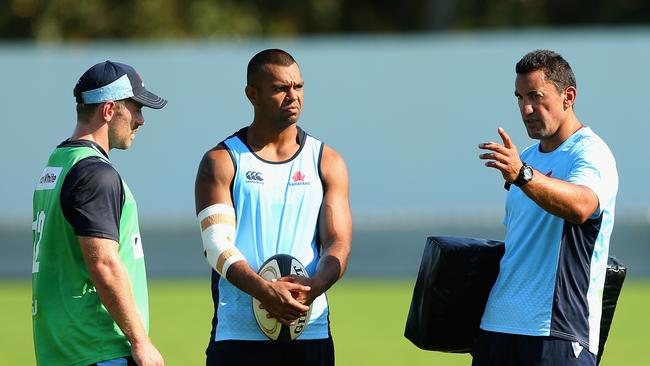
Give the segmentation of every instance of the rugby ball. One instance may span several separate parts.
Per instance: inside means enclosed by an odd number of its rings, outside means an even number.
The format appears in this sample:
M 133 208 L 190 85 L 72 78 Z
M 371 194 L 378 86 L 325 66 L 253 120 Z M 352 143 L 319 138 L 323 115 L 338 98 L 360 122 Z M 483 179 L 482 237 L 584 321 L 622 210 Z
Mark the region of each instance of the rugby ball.
M 279 341 L 290 341 L 299 337 L 307 326 L 311 313 L 311 305 L 309 310 L 301 315 L 292 326 L 288 326 L 284 325 L 274 318 L 267 318 L 268 311 L 260 308 L 260 301 L 253 297 L 252 302 L 253 312 L 258 325 L 261 330 L 269 339 Z M 309 277 L 307 272 L 303 265 L 297 259 L 290 255 L 284 254 L 277 254 L 266 260 L 261 266 L 258 272 L 260 276 L 267 280 L 278 279 L 284 276 L 291 275 L 295 275 Z

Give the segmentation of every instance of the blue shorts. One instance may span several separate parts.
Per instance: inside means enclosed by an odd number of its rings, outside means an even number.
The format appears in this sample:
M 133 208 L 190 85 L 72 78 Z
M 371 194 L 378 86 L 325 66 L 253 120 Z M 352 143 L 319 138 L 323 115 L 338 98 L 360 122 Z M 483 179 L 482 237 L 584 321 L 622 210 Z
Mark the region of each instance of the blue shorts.
M 332 337 L 324 339 L 306 340 L 298 340 L 285 342 L 271 341 L 254 341 L 232 340 L 210 342 L 206 352 L 207 357 L 206 362 L 207 366 L 235 365 L 294 366 L 334 366 L 334 350 Z
M 130 356 L 128 357 L 122 357 L 114 359 L 102 361 L 88 366 L 137 366 L 136 362 Z
M 572 341 L 546 336 L 531 336 L 491 332 L 482 330 L 472 353 L 473 359 L 472 366 L 570 366 L 596 366 L 596 356 L 587 349 Z

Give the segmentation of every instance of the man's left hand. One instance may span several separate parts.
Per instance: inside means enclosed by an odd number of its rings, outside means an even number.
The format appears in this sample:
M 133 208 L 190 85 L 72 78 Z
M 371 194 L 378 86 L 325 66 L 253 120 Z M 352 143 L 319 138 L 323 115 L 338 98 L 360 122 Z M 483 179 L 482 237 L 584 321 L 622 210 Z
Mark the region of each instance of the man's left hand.
M 323 293 L 320 285 L 318 281 L 315 277 L 309 277 L 293 275 L 290 275 L 279 278 L 278 281 L 282 281 L 296 283 L 306 286 L 311 287 L 310 291 L 304 292 L 294 292 L 293 294 L 295 299 L 302 304 L 310 306 L 313 301 L 319 296 Z

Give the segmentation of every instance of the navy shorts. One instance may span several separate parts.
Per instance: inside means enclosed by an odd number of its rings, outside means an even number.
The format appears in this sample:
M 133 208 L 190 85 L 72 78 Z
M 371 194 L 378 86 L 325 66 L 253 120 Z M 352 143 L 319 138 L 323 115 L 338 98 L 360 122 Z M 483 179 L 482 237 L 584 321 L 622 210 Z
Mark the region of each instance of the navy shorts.
M 596 356 L 587 349 L 572 341 L 553 337 L 531 336 L 482 331 L 472 352 L 473 359 L 472 366 L 575 366 L 596 366 Z
M 107 360 L 90 365 L 88 366 L 137 366 L 136 362 L 134 361 L 132 357 L 128 356 L 129 357 L 122 357 L 110 360 Z
M 250 365 L 260 366 L 258 365 L 270 366 L 274 365 L 283 366 L 289 365 L 294 366 L 334 366 L 334 350 L 332 337 L 326 339 L 306 340 L 298 340 L 286 342 L 270 341 L 253 341 L 231 340 L 211 342 L 206 351 L 206 366 L 237 365 L 245 366 Z

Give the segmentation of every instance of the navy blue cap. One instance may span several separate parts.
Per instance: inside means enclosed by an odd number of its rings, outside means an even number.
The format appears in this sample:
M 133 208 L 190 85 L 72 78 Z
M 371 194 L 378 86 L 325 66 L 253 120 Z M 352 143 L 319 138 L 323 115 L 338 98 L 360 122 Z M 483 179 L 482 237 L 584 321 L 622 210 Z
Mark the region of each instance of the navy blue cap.
M 156 95 L 145 89 L 143 80 L 136 70 L 131 66 L 124 64 L 107 60 L 107 61 L 94 65 L 83 74 L 78 81 L 74 89 L 74 93 L 77 103 L 90 104 L 96 104 L 111 100 L 120 100 L 130 98 L 140 103 L 144 106 L 156 109 L 164 108 L 168 101 Z

